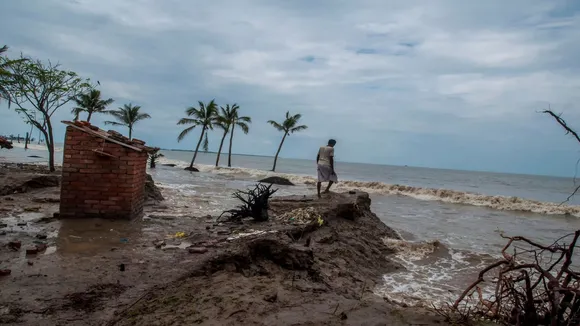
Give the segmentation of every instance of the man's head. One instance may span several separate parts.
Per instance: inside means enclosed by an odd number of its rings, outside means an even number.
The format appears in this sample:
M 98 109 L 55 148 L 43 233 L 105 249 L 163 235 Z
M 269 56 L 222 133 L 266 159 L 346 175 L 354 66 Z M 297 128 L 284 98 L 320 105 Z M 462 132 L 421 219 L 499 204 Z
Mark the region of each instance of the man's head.
M 332 139 L 331 138 L 328 142 L 328 146 L 333 147 L 335 146 L 336 142 L 336 140 Z

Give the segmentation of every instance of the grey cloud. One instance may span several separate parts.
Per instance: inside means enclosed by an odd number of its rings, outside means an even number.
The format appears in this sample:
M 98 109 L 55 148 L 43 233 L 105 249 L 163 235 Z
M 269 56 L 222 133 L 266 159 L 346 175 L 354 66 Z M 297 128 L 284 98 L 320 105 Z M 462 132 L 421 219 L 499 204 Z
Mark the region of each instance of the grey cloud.
M 22 52 L 36 57 L 61 61 L 64 67 L 101 82 L 103 94 L 117 99 L 115 105 L 132 102 L 143 106 L 155 118 L 141 124 L 136 131 L 143 138 L 164 147 L 190 148 L 195 138 L 176 145 L 177 127 L 175 123 L 187 106 L 214 98 L 220 103 L 238 102 L 255 121 L 250 135 L 236 139 L 236 151 L 263 154 L 274 153 L 280 135 L 264 122 L 269 119 L 281 119 L 285 111 L 301 112 L 310 129 L 286 144 L 282 155 L 308 158 L 312 144 L 340 134 L 343 156 L 345 160 L 405 164 L 421 163 L 457 167 L 463 154 L 478 157 L 479 161 L 467 164 L 463 168 L 480 168 L 486 165 L 514 170 L 521 168 L 522 157 L 539 151 L 565 159 L 570 158 L 563 152 L 575 150 L 574 144 L 565 141 L 562 136 L 549 120 L 535 113 L 549 104 L 580 125 L 578 104 L 580 37 L 578 8 L 562 7 L 561 3 L 536 0 L 492 1 L 336 1 L 233 1 L 221 0 L 210 2 L 135 0 L 69 1 L 31 0 L 26 2 L 4 1 L 0 6 L 0 28 L 6 32 L 2 41 L 12 47 L 12 54 Z M 13 111 L 1 110 L 0 129 L 13 133 L 20 119 Z M 555 165 L 538 165 L 526 169 L 540 173 L 561 173 Z M 507 156 L 500 158 L 486 158 L 482 153 L 492 154 L 494 150 Z M 419 156 L 427 147 L 433 152 L 429 158 Z M 518 146 L 524 152 L 510 151 L 511 146 Z M 70 117 L 66 109 L 57 118 Z M 547 148 L 549 143 L 558 144 L 556 149 Z M 540 134 L 543 140 L 531 140 Z

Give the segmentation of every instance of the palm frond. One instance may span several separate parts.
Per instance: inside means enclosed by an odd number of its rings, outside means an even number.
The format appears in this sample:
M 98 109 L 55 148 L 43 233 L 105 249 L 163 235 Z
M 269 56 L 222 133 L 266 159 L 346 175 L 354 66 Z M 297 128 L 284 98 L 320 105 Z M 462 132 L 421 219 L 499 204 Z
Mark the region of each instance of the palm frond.
M 146 119 L 150 119 L 152 117 L 149 114 L 145 113 L 140 113 L 136 115 L 134 119 L 134 122 L 139 121 Z
M 245 122 L 247 123 L 251 123 L 252 121 L 250 117 L 244 116 L 242 117 L 237 117 L 237 121 Z
M 306 125 L 303 125 L 295 127 L 291 129 L 290 128 L 290 133 L 292 133 L 302 131 L 307 129 L 308 127 Z
M 236 125 L 240 127 L 244 133 L 244 134 L 248 134 L 249 130 L 249 128 L 248 124 L 247 124 L 243 122 L 237 122 Z
M 104 123 L 105 125 L 122 126 L 127 126 L 126 124 L 113 121 L 105 121 Z
M 267 122 L 279 131 L 285 131 L 285 130 L 284 126 L 283 126 L 277 122 L 272 120 L 270 120 Z
M 149 114 L 140 112 L 141 107 L 130 103 L 124 105 L 116 110 L 105 110 L 99 111 L 113 116 L 119 123 L 119 125 L 129 126 L 132 130 L 133 125 L 139 121 L 151 118 Z M 100 91 L 94 91 L 99 93 L 98 94 L 100 97 Z M 99 106 L 96 107 L 99 108 Z
M 201 125 L 202 123 L 201 121 L 197 119 L 186 118 L 182 118 L 176 123 L 179 125 L 189 124 L 193 124 L 195 126 Z
M 203 118 L 205 115 L 205 109 L 199 109 L 195 107 L 187 107 L 185 111 L 187 116 L 192 116 L 199 119 L 203 119 Z
M 111 115 L 117 119 L 122 120 L 124 116 L 123 112 L 122 112 L 118 110 L 106 110 L 108 111 L 104 111 L 104 113 Z
M 179 142 L 184 139 L 186 135 L 190 133 L 196 126 L 197 125 L 193 125 L 183 130 L 178 136 L 178 142 Z

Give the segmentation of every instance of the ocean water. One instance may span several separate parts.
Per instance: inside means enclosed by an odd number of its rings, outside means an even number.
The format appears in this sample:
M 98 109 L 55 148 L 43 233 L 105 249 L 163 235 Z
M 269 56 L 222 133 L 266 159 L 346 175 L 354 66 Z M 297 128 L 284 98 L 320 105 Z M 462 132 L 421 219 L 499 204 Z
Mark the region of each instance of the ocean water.
M 580 228 L 580 195 L 563 204 L 575 187 L 573 178 L 569 178 L 448 170 L 336 162 L 336 168 L 340 182 L 332 189 L 339 192 L 354 189 L 370 192 L 372 199 L 372 209 L 385 223 L 398 231 L 406 241 L 385 240 L 388 245 L 397 250 L 397 260 L 406 267 L 406 271 L 385 276 L 384 283 L 375 290 L 377 294 L 412 304 L 421 304 L 454 300 L 467 284 L 474 280 L 479 269 L 496 258 L 507 241 L 499 234 L 527 236 L 543 243 L 549 243 L 562 236 Z M 316 165 L 314 161 L 279 158 L 276 173 L 269 172 L 274 160 L 270 157 L 235 155 L 231 158 L 234 168 L 215 167 L 216 154 L 199 153 L 196 163 L 201 173 L 192 173 L 182 170 L 192 158 L 192 152 L 172 151 L 161 151 L 166 156 L 158 162 L 158 168 L 149 172 L 171 198 L 168 202 L 181 206 L 187 204 L 188 209 L 199 215 L 216 214 L 237 204 L 231 195 L 236 190 L 251 186 L 259 179 L 272 175 L 285 176 L 295 183 L 295 187 L 280 187 L 279 195 L 315 193 Z M 45 162 L 46 153 L 39 149 L 24 150 L 16 147 L 13 151 L 0 151 L 0 161 Z M 62 162 L 62 152 L 58 152 L 56 162 Z M 227 155 L 222 155 L 221 164 L 227 164 Z M 178 165 L 174 167 L 162 166 L 169 163 Z M 44 158 L 29 158 L 30 154 Z

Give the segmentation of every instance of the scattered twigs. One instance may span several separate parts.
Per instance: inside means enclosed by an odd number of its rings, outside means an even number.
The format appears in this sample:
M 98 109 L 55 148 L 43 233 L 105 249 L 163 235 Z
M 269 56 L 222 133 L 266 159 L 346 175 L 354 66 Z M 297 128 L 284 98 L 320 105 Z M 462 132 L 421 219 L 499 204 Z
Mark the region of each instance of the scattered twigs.
M 447 307 L 446 315 L 454 314 L 464 319 L 474 319 L 483 318 L 493 320 L 508 325 L 549 325 L 553 326 L 570 325 L 578 325 L 580 321 L 580 274 L 573 270 L 573 262 L 574 252 L 580 234 L 580 230 L 559 239 L 550 245 L 544 245 L 526 238 L 518 236 L 513 237 L 501 236 L 509 240 L 502 250 L 503 259 L 499 260 L 483 269 L 479 274 L 477 279 L 462 293 L 452 306 Z M 485 299 L 480 284 L 486 284 L 493 285 L 494 294 Z M 492 279 L 487 276 L 493 272 L 497 277 Z M 569 244 L 562 243 L 566 238 L 570 240 Z M 530 247 L 525 249 L 520 248 L 521 244 Z M 507 252 L 513 249 L 513 253 Z
M 218 220 L 225 216 L 227 220 L 240 222 L 244 218 L 251 217 L 255 220 L 260 221 L 267 221 L 269 218 L 268 213 L 269 203 L 269 199 L 278 189 L 271 190 L 272 185 L 256 184 L 254 188 L 245 191 L 239 190 L 232 195 L 243 203 L 243 204 L 234 209 L 224 211 L 218 218 Z

